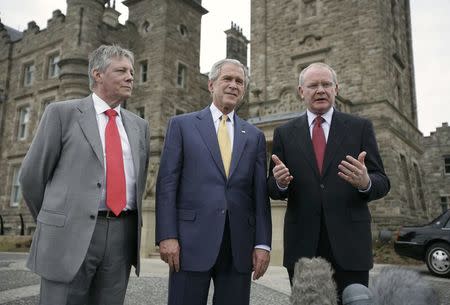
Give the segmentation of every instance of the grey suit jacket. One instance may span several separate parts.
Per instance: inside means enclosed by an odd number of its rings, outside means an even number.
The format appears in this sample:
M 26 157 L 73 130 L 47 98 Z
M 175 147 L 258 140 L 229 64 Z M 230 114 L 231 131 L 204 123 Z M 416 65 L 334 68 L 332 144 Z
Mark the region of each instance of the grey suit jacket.
M 74 278 L 86 255 L 95 226 L 102 189 L 106 182 L 102 147 L 92 96 L 82 99 L 53 103 L 46 108 L 31 146 L 22 164 L 20 179 L 24 198 L 37 224 L 27 264 L 32 271 L 49 280 L 61 282 L 69 282 Z M 136 193 L 138 213 L 138 235 L 136 265 L 136 273 L 139 274 L 139 255 L 142 220 L 141 207 L 147 172 L 149 153 L 149 128 L 147 122 L 125 109 L 121 109 L 122 120 L 130 143 L 136 177 Z

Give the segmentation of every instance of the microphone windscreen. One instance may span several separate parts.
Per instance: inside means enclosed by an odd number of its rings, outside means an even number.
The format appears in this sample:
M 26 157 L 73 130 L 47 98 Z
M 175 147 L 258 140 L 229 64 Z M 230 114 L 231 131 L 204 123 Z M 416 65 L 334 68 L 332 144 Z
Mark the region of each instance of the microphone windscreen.
M 321 258 L 301 258 L 295 265 L 292 290 L 290 300 L 292 305 L 337 305 L 337 292 L 336 285 L 332 277 L 333 275 L 333 270 L 330 264 L 325 260 Z
M 361 284 L 351 284 L 344 289 L 342 295 L 342 301 L 343 305 L 373 305 L 374 303 L 373 304 L 372 292 L 365 286 Z
M 371 282 L 369 286 L 373 294 L 374 302 L 377 305 L 440 305 L 438 294 L 431 286 L 418 272 L 398 267 L 391 267 L 389 268 L 383 268 L 378 275 Z

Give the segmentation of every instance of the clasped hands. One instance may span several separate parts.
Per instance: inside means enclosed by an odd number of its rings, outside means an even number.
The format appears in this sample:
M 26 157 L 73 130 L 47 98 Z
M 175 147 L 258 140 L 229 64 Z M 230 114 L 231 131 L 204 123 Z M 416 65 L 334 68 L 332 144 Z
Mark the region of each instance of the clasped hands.
M 357 159 L 351 156 L 347 155 L 345 160 L 342 160 L 338 167 L 339 171 L 337 175 L 346 181 L 359 190 L 365 190 L 369 187 L 370 179 L 367 169 L 365 165 L 365 158 L 367 153 L 364 151 L 359 154 Z M 274 153 L 271 158 L 275 165 L 272 171 L 277 183 L 280 188 L 286 188 L 294 178 L 290 173 L 289 170 L 281 160 Z

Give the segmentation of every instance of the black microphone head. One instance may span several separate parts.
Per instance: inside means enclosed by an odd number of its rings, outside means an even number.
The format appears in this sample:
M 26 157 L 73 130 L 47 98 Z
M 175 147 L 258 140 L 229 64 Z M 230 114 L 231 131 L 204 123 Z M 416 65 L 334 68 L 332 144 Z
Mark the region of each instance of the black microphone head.
M 374 304 L 379 305 L 440 305 L 438 294 L 431 286 L 418 272 L 398 267 L 391 267 L 389 268 L 383 268 L 378 275 L 371 282 L 369 286 L 373 294 Z
M 330 264 L 322 258 L 302 258 L 296 263 L 294 271 L 292 291 L 290 299 L 292 305 L 337 305 L 337 292 L 336 285 L 332 277 L 334 272 Z
M 343 290 L 342 297 L 342 301 L 343 305 L 374 305 L 373 300 L 372 293 L 369 288 L 361 284 L 352 284 L 348 286 Z

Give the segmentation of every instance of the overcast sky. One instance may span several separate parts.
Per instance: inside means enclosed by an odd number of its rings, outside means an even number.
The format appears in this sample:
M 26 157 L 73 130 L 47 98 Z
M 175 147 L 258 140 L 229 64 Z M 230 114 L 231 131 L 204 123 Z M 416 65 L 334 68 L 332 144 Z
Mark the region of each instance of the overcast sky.
M 427 136 L 444 122 L 450 122 L 450 96 L 446 95 L 450 90 L 450 0 L 411 0 L 411 11 L 416 88 L 418 109 L 419 129 Z M 202 72 L 207 72 L 214 62 L 225 57 L 226 53 L 225 45 L 226 41 L 224 31 L 230 28 L 231 21 L 235 22 L 243 29 L 243 33 L 250 39 L 250 0 L 203 0 L 202 5 L 210 12 L 202 18 L 202 29 L 201 54 L 200 63 Z M 28 21 L 34 20 L 42 29 L 46 27 L 47 21 L 51 16 L 53 10 L 60 9 L 65 15 L 66 11 L 66 0 L 0 0 L 0 17 L 2 23 L 20 30 L 26 29 Z M 127 17 L 127 8 L 120 3 L 123 1 L 117 0 L 117 8 L 122 14 L 119 19 L 123 24 Z

